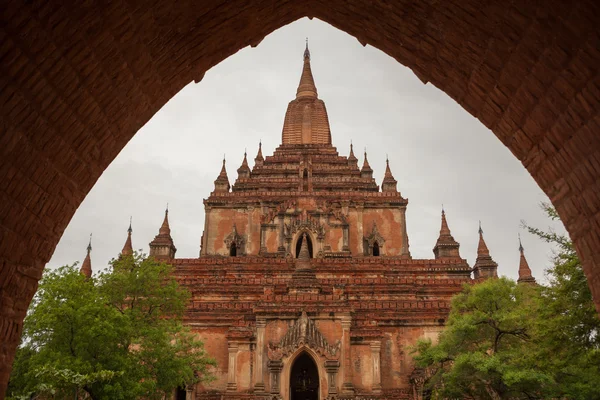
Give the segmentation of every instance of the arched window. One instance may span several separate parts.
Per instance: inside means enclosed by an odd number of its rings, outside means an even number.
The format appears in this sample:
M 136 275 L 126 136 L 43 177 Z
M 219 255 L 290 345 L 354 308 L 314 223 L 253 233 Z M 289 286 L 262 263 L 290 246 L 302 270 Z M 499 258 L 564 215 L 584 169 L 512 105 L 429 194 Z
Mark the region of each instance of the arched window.
M 306 233 L 306 238 L 308 250 L 309 252 L 310 258 L 313 258 L 313 249 L 312 242 L 310 236 Z M 298 258 L 302 244 L 303 239 L 303 235 L 301 234 L 298 239 L 296 245 L 296 250 L 295 255 L 296 253 L 296 258 Z
M 306 192 L 309 190 L 308 187 L 308 173 L 307 169 L 304 169 L 303 176 L 303 191 Z
M 233 242 L 231 243 L 230 252 L 230 256 L 234 257 L 237 256 L 237 247 L 235 242 Z
M 376 242 L 374 242 L 372 251 L 372 255 L 374 256 L 378 256 L 380 255 L 380 251 L 379 244 Z

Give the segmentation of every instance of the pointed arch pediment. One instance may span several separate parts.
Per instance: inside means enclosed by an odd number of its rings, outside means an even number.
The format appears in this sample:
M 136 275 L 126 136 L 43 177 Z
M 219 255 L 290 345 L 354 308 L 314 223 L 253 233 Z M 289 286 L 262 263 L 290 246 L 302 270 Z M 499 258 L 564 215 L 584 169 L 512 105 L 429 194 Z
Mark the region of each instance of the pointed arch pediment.
M 319 355 L 328 359 L 335 359 L 339 357 L 341 346 L 339 339 L 334 346 L 330 344 L 318 329 L 316 325 L 307 315 L 304 310 L 301 315 L 289 329 L 278 343 L 269 342 L 269 348 L 268 355 L 270 359 L 280 359 L 288 356 L 292 354 L 300 347 L 305 346 L 311 349 Z
M 364 237 L 365 242 L 367 243 L 368 247 L 372 247 L 376 241 L 380 248 L 381 247 L 382 247 L 385 242 L 385 240 L 381 234 L 379 232 L 377 226 L 375 222 L 373 222 L 371 233 L 367 236 Z
M 232 249 L 231 248 L 234 244 L 239 256 L 245 254 L 245 240 L 244 236 L 238 233 L 236 225 L 234 224 L 231 232 L 224 240 L 225 243 L 228 249 Z

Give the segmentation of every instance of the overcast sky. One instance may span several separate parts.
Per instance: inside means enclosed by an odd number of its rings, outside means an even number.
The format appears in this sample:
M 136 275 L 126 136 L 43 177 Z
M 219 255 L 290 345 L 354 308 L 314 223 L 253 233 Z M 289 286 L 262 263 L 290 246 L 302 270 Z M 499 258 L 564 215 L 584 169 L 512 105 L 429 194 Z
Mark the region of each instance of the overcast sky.
M 441 204 L 445 207 L 450 228 L 455 239 L 461 244 L 460 253 L 473 266 L 476 257 L 478 221 L 482 221 L 484 236 L 494 260 L 499 263 L 498 274 L 516 278 L 519 259 L 517 235 L 520 231 L 528 260 L 536 279 L 542 280 L 552 254 L 552 248 L 520 228 L 521 219 L 541 228 L 551 226 L 562 232 L 562 226 L 552 225 L 539 208 L 539 203 L 548 199 L 522 165 L 492 133 L 444 93 L 430 84 L 423 85 L 410 70 L 377 49 L 360 45 L 356 39 L 319 20 L 302 19 L 280 29 L 265 38 L 257 48 L 245 48 L 208 71 L 200 84 L 191 83 L 167 103 L 135 136 L 102 175 L 79 208 L 65 232 L 48 266 L 55 267 L 83 260 L 89 236 L 93 232 L 92 264 L 94 271 L 103 268 L 123 248 L 130 216 L 133 216 L 133 247 L 148 252 L 148 244 L 158 232 L 167 202 L 173 239 L 178 250 L 177 257 L 197 258 L 204 222 L 203 200 L 213 189 L 225 152 L 230 183 L 234 181 L 246 147 L 251 167 L 261 138 L 264 155 L 270 155 L 280 143 L 284 116 L 288 102 L 294 99 L 301 72 L 305 38 L 309 38 L 312 68 L 319 95 L 325 102 L 330 120 L 333 144 L 342 155 L 347 155 L 351 139 L 361 166 L 364 147 L 379 185 L 384 175 L 386 154 L 402 195 L 409 200 L 407 220 L 412 258 L 433 258 L 432 249 L 439 234 Z

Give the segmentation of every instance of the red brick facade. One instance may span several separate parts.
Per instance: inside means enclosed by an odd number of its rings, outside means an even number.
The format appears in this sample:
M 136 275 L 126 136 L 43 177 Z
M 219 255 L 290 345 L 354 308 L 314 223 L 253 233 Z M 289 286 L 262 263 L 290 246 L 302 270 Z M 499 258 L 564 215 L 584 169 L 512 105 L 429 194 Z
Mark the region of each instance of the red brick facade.
M 201 399 L 219 394 L 228 397 L 276 396 L 285 400 L 368 397 L 405 399 L 418 397 L 418 386 L 410 380 L 414 370 L 408 350 L 421 337 L 435 338 L 447 319 L 450 298 L 466 282 L 471 282 L 471 268 L 459 254 L 459 245 L 453 238 L 443 212 L 441 232 L 434 249 L 435 259 L 417 260 L 411 258 L 406 227 L 405 213 L 408 201 L 400 195 L 388 161 L 381 192 L 366 157 L 360 170 L 352 149 L 348 157 L 339 155 L 332 143 L 325 105 L 318 97 L 310 67 L 310 55 L 307 49 L 296 99 L 290 102 L 284 123 L 281 143 L 272 156 L 263 157 L 260 146 L 253 169 L 249 167 L 245 156 L 234 184 L 230 186 L 225 161 L 215 183 L 215 189 L 205 201 L 206 217 L 200 257 L 196 259 L 172 259 L 178 278 L 193 294 L 185 320 L 204 340 L 207 350 L 217 361 L 216 382 L 191 389 L 190 398 Z M 159 234 L 151 244 L 151 254 L 164 258 L 174 248 L 166 217 Z M 495 263 L 489 259 L 490 276 L 495 276 Z
M 374 46 L 410 69 L 423 81 L 435 85 L 481 122 L 513 153 L 552 201 L 576 246 L 600 312 L 600 151 L 600 85 L 598 80 L 600 63 L 600 5 L 594 0 L 522 2 L 466 0 L 422 1 L 301 0 L 275 2 L 263 0 L 221 2 L 210 0 L 201 2 L 148 2 L 137 4 L 118 2 L 4 2 L 0 8 L 0 248 L 0 399 L 3 398 L 24 317 L 43 270 L 71 218 L 98 178 L 132 137 L 163 105 L 191 81 L 200 82 L 207 70 L 246 46 L 257 46 L 266 35 L 302 17 L 319 18 L 356 38 L 361 44 Z

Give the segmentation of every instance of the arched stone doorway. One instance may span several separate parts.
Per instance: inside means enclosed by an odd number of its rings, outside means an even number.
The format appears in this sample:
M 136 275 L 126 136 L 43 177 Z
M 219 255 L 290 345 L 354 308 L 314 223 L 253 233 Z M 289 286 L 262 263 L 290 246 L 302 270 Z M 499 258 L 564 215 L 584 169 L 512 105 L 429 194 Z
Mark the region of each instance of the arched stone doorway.
M 318 368 L 312 357 L 308 353 L 304 352 L 294 360 L 291 369 L 289 384 L 289 400 L 319 400 L 319 377 Z
M 2 62 L 0 152 L 0 250 L 0 400 L 4 395 L 14 353 L 22 332 L 22 322 L 42 272 L 71 217 L 104 170 L 139 129 L 175 94 L 191 81 L 201 81 L 206 71 L 245 46 L 257 46 L 267 34 L 304 16 L 317 17 L 357 38 L 360 43 L 375 46 L 411 69 L 423 81 L 437 86 L 483 123 L 520 160 L 554 204 L 576 246 L 600 312 L 600 119 L 600 87 L 598 80 L 600 49 L 600 6 L 593 0 L 522 2 L 510 4 L 497 0 L 482 5 L 478 0 L 423 1 L 369 2 L 333 0 L 324 3 L 316 0 L 281 2 L 258 0 L 247 6 L 208 0 L 200 7 L 194 2 L 150 3 L 134 8 L 80 2 L 57 8 L 53 2 L 9 2 L 0 10 Z

